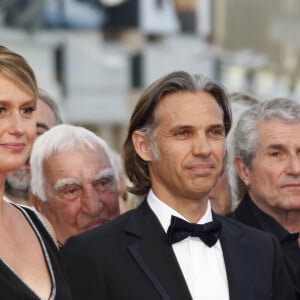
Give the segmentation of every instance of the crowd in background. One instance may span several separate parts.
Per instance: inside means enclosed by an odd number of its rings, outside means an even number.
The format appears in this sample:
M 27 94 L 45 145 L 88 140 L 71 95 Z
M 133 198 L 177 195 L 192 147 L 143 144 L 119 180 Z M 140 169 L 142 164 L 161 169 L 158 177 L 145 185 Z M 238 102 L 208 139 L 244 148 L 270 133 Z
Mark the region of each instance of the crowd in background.
M 1 200 L 0 237 L 5 242 L 0 245 L 0 296 L 4 299 L 48 299 L 218 299 L 300 299 L 300 217 L 300 104 L 287 98 L 259 99 L 254 95 L 239 93 L 228 94 L 222 85 L 202 75 L 191 75 L 183 71 L 173 72 L 158 79 L 143 92 L 133 111 L 122 153 L 118 153 L 109 146 L 105 140 L 86 128 L 63 123 L 57 104 L 48 93 L 38 87 L 32 69 L 21 55 L 1 46 L 0 51 L 0 157 Z

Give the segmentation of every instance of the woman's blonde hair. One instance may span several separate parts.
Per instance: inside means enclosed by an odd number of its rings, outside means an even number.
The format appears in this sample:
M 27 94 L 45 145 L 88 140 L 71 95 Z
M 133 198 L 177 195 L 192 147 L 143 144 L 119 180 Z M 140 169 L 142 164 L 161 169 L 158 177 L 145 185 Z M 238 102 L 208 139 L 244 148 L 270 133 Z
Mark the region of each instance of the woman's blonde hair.
M 0 73 L 8 78 L 17 84 L 19 88 L 25 91 L 29 94 L 33 96 L 34 99 L 37 99 L 38 91 L 37 83 L 35 75 L 32 69 L 27 62 L 25 58 L 18 54 L 10 50 L 2 45 L 0 45 Z

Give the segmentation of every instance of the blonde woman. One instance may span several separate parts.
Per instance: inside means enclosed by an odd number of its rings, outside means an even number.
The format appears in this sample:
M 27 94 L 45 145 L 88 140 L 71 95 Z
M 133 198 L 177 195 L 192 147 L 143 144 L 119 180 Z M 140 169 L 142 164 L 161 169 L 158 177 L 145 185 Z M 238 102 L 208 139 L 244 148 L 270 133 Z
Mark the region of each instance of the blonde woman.
M 3 200 L 5 176 L 8 172 L 21 167 L 25 163 L 29 156 L 36 132 L 36 124 L 34 118 L 37 96 L 37 85 L 34 73 L 31 68 L 23 57 L 0 45 L 0 194 L 0 299 L 28 299 L 32 300 L 43 299 L 67 300 L 71 298 L 60 264 L 57 248 L 49 232 L 52 232 L 50 224 L 31 209 L 13 204 Z

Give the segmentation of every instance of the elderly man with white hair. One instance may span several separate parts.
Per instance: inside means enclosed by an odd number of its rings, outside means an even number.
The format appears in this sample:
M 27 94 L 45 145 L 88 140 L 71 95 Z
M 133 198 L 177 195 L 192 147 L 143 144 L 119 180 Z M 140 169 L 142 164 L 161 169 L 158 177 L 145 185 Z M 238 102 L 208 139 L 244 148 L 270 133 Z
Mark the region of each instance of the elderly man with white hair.
M 32 198 L 35 206 L 38 211 L 48 218 L 54 227 L 60 244 L 63 245 L 69 237 L 101 225 L 119 215 L 118 192 L 117 188 L 118 174 L 113 160 L 112 153 L 106 142 L 92 132 L 82 127 L 63 124 L 54 127 L 39 137 L 35 142 L 32 151 L 30 161 L 32 174 L 31 185 Z

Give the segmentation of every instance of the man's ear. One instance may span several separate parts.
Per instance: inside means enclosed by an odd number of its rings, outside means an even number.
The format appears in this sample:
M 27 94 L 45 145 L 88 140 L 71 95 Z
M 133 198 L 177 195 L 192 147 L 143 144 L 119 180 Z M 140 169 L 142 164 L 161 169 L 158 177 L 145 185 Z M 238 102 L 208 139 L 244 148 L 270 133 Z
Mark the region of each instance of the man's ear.
M 234 163 L 235 169 L 239 177 L 247 187 L 248 186 L 250 185 L 250 172 L 251 172 L 248 166 L 242 161 L 240 157 L 236 157 L 234 160 Z
M 44 215 L 45 215 L 44 212 L 43 206 L 44 202 L 40 200 L 37 196 L 32 193 L 31 188 L 29 191 L 29 198 L 31 201 L 36 210 L 40 213 Z
M 145 133 L 139 130 L 137 130 L 133 132 L 132 137 L 132 141 L 136 152 L 141 159 L 147 162 L 151 161 L 152 160 L 152 156 L 150 147 L 148 139 Z

